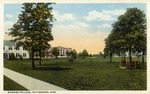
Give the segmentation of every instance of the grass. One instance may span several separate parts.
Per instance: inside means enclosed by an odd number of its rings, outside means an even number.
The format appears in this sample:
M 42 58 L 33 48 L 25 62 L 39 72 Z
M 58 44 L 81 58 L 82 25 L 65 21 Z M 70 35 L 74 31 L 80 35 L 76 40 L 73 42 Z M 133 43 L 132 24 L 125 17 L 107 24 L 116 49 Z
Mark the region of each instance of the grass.
M 17 83 L 5 76 L 4 77 L 4 90 L 27 90 L 27 89 Z
M 81 59 L 77 59 L 73 62 L 68 62 L 67 59 L 48 59 L 42 60 L 42 66 L 39 66 L 38 61 L 35 61 L 36 66 L 36 70 L 32 70 L 31 65 L 31 61 L 29 60 L 21 60 L 23 61 L 15 60 L 11 61 L 9 60 L 5 60 L 4 63 L 4 67 L 8 68 L 21 73 L 47 82 L 64 88 L 70 90 L 145 90 L 147 89 L 146 68 L 146 67 L 142 69 L 119 69 L 119 66 L 120 58 L 113 58 L 113 63 L 108 63 L 109 59 L 105 57 L 105 59 L 101 57 L 102 58 L 91 58 Z

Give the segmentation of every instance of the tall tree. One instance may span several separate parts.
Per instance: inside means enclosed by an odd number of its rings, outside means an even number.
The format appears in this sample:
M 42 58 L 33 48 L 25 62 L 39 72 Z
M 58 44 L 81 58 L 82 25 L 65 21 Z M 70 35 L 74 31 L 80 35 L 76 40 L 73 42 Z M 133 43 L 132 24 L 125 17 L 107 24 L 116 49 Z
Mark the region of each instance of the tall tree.
M 144 36 L 146 33 L 146 18 L 144 12 L 139 9 L 135 8 L 129 8 L 125 14 L 121 16 L 120 17 L 119 21 L 121 28 L 120 28 L 123 36 L 125 36 L 124 38 L 126 41 L 127 46 L 129 54 L 129 59 L 131 64 L 132 59 L 132 55 L 131 57 L 132 52 L 139 51 L 139 47 L 142 51 L 141 47 L 142 49 L 143 47 L 141 46 L 144 46 L 145 50 L 146 48 L 147 47 L 142 44 L 144 43 L 141 43 L 141 41 L 145 43 L 146 41 L 145 37 Z M 138 37 L 140 36 L 143 38 Z
M 31 50 L 32 68 L 35 69 L 34 60 L 34 53 L 38 51 L 40 52 L 40 58 L 41 56 L 41 50 L 45 50 L 45 49 L 50 47 L 49 43 L 48 42 L 53 40 L 53 37 L 51 33 L 52 29 L 52 23 L 54 20 L 54 16 L 53 18 L 52 12 L 53 8 L 50 5 L 53 3 L 24 3 L 22 9 L 21 14 L 19 14 L 18 19 L 18 20 L 13 26 L 10 30 L 12 30 L 11 31 L 9 35 L 13 36 L 11 37 L 16 37 L 11 41 L 13 41 L 18 45 L 16 46 L 21 46 L 25 47 L 29 50 Z
M 143 52 L 146 48 L 146 44 L 145 46 L 146 40 L 146 18 L 144 12 L 139 9 L 135 8 L 128 8 L 124 15 L 119 16 L 117 21 L 113 24 L 113 28 L 112 32 L 115 32 L 111 35 L 114 37 L 112 40 L 110 40 L 113 46 L 119 50 L 117 51 L 129 52 L 129 61 L 131 64 L 132 60 L 132 53 L 136 51 L 137 51 L 141 52 L 143 49 Z
M 110 64 L 112 61 L 112 56 L 115 50 L 115 48 L 112 41 L 113 40 L 113 36 L 112 38 L 113 34 L 112 31 L 110 35 L 108 35 L 108 37 L 104 40 L 105 42 L 104 54 L 107 56 L 108 54 L 110 58 Z

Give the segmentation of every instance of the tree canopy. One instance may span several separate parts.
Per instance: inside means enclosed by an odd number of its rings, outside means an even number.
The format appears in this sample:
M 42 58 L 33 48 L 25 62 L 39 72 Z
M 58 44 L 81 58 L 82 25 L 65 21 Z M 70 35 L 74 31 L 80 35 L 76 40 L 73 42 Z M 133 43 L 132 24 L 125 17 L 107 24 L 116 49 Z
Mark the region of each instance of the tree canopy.
M 88 56 L 89 56 L 89 54 L 87 50 L 85 49 L 84 49 L 81 54 L 81 55 L 83 59 Z
M 118 17 L 117 21 L 112 25 L 113 27 L 113 28 L 110 34 L 105 40 L 105 47 L 104 52 L 107 53 L 108 53 L 109 50 L 113 55 L 114 53 L 119 55 L 121 53 L 129 52 L 129 57 L 130 63 L 132 60 L 132 53 L 137 52 L 142 52 L 146 50 L 146 17 L 144 12 L 137 8 L 128 8 L 126 12 L 122 15 Z
M 10 34 L 8 34 L 15 38 L 11 41 L 13 41 L 15 42 L 17 46 L 22 46 L 31 51 L 32 53 L 32 67 L 35 68 L 34 63 L 34 52 L 44 50 L 50 47 L 49 43 L 48 42 L 53 40 L 53 37 L 51 32 L 52 30 L 52 22 L 55 20 L 53 15 L 52 12 L 53 8 L 50 5 L 53 3 L 24 3 L 22 9 L 21 14 L 19 14 L 17 22 L 16 22 L 10 30 L 11 30 Z

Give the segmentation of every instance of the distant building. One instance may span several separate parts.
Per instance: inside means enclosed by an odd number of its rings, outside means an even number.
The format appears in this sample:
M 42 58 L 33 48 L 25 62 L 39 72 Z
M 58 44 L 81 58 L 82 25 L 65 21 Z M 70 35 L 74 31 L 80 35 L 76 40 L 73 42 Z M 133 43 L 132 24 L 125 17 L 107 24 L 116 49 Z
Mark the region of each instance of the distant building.
M 67 56 L 67 54 L 65 53 L 70 52 L 72 51 L 72 48 L 68 48 L 60 46 L 56 47 L 59 49 L 59 56 Z M 53 56 L 52 51 L 54 47 L 53 47 L 49 48 L 49 49 L 44 51 L 47 55 L 52 57 Z
M 13 54 L 14 52 L 15 57 L 18 58 L 21 56 L 24 58 L 22 59 L 29 59 L 30 57 L 29 53 L 25 48 L 21 47 L 16 47 L 15 43 L 10 41 L 11 40 L 4 40 L 3 52 L 3 56 L 5 59 L 9 59 L 9 58 L 12 52 Z M 66 52 L 71 52 L 72 50 L 72 48 L 67 48 L 60 46 L 58 46 L 59 52 L 59 56 L 67 56 Z M 46 57 L 52 57 L 53 56 L 52 51 L 54 47 L 51 48 L 47 49 L 49 50 L 42 51 L 46 54 Z
M 71 52 L 72 50 L 72 48 L 67 48 L 60 46 L 58 46 L 59 51 L 59 55 L 62 56 L 67 56 L 66 52 Z
M 14 43 L 9 40 L 4 40 L 3 52 L 3 56 L 5 59 L 9 59 L 9 58 L 12 52 L 13 54 L 14 52 L 15 57 L 18 58 L 21 56 L 24 58 L 22 59 L 28 59 L 29 58 L 29 54 L 27 50 L 25 48 L 21 47 L 16 47 L 15 43 Z

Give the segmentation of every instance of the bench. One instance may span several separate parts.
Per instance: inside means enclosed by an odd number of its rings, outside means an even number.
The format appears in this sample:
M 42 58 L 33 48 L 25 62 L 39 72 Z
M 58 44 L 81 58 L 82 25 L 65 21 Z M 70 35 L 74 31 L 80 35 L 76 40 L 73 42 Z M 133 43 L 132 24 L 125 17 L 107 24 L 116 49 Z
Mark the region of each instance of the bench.
M 129 69 L 133 69 L 142 68 L 141 62 L 140 64 L 138 61 L 133 61 L 130 63 L 129 63 L 126 61 L 121 60 L 119 67 L 120 68 L 124 69 L 128 68 Z
M 140 64 L 138 61 L 132 61 L 130 65 L 129 63 L 129 68 L 134 68 L 134 69 L 138 68 L 142 68 L 141 62 Z
M 119 68 L 124 69 L 128 68 L 127 67 L 127 61 L 121 60 L 119 67 Z

